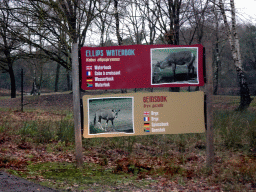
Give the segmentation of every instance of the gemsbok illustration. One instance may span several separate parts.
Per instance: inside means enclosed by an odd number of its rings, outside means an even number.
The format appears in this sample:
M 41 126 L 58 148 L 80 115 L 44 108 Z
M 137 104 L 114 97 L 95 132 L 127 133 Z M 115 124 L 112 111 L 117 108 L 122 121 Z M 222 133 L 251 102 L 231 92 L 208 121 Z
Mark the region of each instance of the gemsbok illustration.
M 194 66 L 193 66 L 195 59 L 195 54 L 189 51 L 181 51 L 179 52 L 174 52 L 169 54 L 164 60 L 159 62 L 159 60 L 155 66 L 154 65 L 153 72 L 153 83 L 159 83 L 162 78 L 161 73 L 162 69 L 164 69 L 168 67 L 171 67 L 173 72 L 173 81 L 176 81 L 176 76 L 175 72 L 176 68 L 176 65 L 187 65 L 188 70 L 187 75 L 187 81 L 190 77 L 190 73 L 192 77 L 194 73 Z
M 101 130 L 108 131 L 106 130 L 108 123 L 109 119 L 112 123 L 112 127 L 115 131 L 114 120 L 114 119 L 118 117 L 118 112 L 121 110 L 105 109 L 101 109 L 97 111 L 96 111 L 94 119 L 94 125 L 96 125 L 96 120 L 101 125 L 99 126 Z M 107 120 L 106 121 L 106 123 L 104 129 L 103 128 L 101 123 L 101 119 Z

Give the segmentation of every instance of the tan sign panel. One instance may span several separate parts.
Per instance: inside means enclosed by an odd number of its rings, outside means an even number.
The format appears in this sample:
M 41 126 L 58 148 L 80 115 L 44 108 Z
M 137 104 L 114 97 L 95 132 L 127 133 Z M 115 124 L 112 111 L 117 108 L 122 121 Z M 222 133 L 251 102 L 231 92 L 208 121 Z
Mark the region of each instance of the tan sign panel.
M 169 92 L 139 93 L 125 94 L 97 95 L 83 96 L 84 122 L 84 138 L 103 137 L 132 136 L 139 135 L 166 134 L 198 133 L 201 133 L 205 131 L 204 113 L 204 93 L 200 91 L 198 92 L 177 92 L 179 93 Z

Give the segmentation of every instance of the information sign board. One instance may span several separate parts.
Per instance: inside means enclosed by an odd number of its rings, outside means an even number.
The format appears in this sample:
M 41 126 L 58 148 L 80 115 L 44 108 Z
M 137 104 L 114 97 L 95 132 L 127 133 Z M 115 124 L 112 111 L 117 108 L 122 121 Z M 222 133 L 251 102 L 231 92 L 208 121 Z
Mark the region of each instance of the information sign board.
M 197 133 L 201 133 L 205 131 L 204 114 L 204 94 L 201 90 L 197 92 L 156 92 L 120 94 L 98 95 L 87 95 L 83 96 L 84 116 L 84 138 L 103 137 L 133 136 L 138 135 L 167 134 Z
M 180 46 L 166 45 L 131 45 L 127 46 L 99 47 L 81 47 L 81 61 L 82 77 L 81 88 L 85 90 L 104 89 L 118 89 L 141 88 L 166 87 L 198 86 L 204 86 L 203 71 L 203 46 L 201 45 Z

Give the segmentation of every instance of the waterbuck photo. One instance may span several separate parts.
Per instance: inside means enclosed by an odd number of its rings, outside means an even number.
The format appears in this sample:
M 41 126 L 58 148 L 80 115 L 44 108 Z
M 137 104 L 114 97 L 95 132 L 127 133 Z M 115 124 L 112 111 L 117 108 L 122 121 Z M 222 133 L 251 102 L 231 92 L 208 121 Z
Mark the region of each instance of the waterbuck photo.
M 195 54 L 190 51 L 181 51 L 177 52 L 173 52 L 168 55 L 163 61 L 157 61 L 157 62 L 153 68 L 153 80 L 152 78 L 153 84 L 158 83 L 162 80 L 163 76 L 161 73 L 162 73 L 162 70 L 168 67 L 171 67 L 172 73 L 173 75 L 172 80 L 174 83 L 177 79 L 176 71 L 176 67 L 177 65 L 181 66 L 183 65 L 187 67 L 186 78 L 182 79 L 183 80 L 188 80 L 194 76 L 195 69 L 194 68 Z
M 96 125 L 96 120 L 99 124 L 99 128 L 105 131 L 108 131 L 106 130 L 108 123 L 109 119 L 112 123 L 112 127 L 115 131 L 114 120 L 115 119 L 118 117 L 118 112 L 121 110 L 105 109 L 101 109 L 97 111 L 96 112 L 94 118 L 94 125 Z M 103 128 L 101 123 L 101 119 L 107 120 L 106 121 L 106 123 L 104 129 Z

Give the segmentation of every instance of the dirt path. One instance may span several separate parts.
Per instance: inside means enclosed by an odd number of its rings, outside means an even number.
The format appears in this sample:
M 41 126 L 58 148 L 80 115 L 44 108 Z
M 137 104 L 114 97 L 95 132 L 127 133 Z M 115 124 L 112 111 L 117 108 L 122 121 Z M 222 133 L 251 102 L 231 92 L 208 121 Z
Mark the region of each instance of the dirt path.
M 26 180 L 9 174 L 2 171 L 0 171 L 0 192 L 27 192 L 25 191 L 32 192 L 57 192 L 57 190 L 51 189 L 47 187 L 42 186 Z
M 31 96 L 24 96 L 24 109 L 33 109 L 33 110 L 37 109 L 48 110 L 48 111 L 55 110 L 72 110 L 73 105 L 72 104 L 72 94 L 57 94 L 55 95 L 51 95 Z M 12 110 L 20 110 L 21 108 L 21 100 L 18 96 L 18 98 L 11 98 L 13 99 L 8 98 L 0 99 L 0 107 L 5 108 Z

